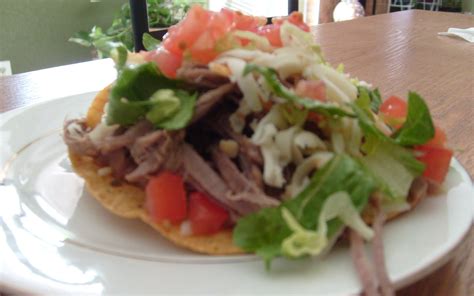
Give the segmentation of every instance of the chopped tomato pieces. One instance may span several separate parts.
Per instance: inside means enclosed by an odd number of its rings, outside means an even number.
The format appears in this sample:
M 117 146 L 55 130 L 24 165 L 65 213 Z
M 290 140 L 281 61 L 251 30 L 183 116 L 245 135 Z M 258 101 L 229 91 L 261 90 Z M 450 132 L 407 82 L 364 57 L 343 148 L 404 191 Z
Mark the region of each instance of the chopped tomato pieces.
M 269 24 L 271 25 L 266 25 L 258 28 L 257 33 L 257 34 L 267 38 L 271 45 L 278 47 L 280 47 L 283 45 L 281 40 L 280 33 L 280 24 Z
M 431 140 L 424 144 L 420 146 L 415 147 L 415 150 L 420 154 L 417 158 L 426 165 L 425 172 L 424 170 L 423 176 L 439 184 L 443 182 L 448 172 L 451 159 L 453 155 L 453 151 L 450 149 L 445 147 L 447 140 L 445 132 L 438 126 L 435 125 L 435 135 Z
M 303 80 L 303 79 L 299 81 L 298 82 L 295 89 L 295 93 L 300 96 L 306 97 L 321 101 L 326 101 L 326 88 L 324 82 L 320 81 L 308 80 Z
M 304 22 L 303 18 L 303 14 L 301 12 L 293 11 L 288 17 L 278 18 L 274 18 L 272 21 L 273 24 L 277 24 L 279 25 L 283 24 L 283 22 L 287 20 L 287 21 L 303 30 L 304 31 L 309 32 L 310 30 L 309 26 Z
M 304 23 L 302 14 L 298 12 L 292 12 L 289 17 L 281 18 L 276 18 L 272 20 L 272 24 L 259 27 L 257 30 L 257 34 L 262 36 L 268 39 L 272 46 L 279 47 L 283 46 L 280 34 L 280 28 L 283 23 L 287 21 L 298 27 L 304 31 L 309 32 L 310 30 L 309 26 Z
M 437 147 L 444 147 L 447 141 L 447 138 L 445 133 L 440 127 L 435 125 L 435 134 L 433 138 L 422 146 Z
M 159 175 L 150 179 L 146 187 L 146 199 L 145 206 L 148 212 L 154 221 L 159 223 L 161 222 L 168 221 L 174 224 L 181 222 L 186 218 L 187 214 L 186 194 L 182 177 L 169 172 L 164 172 Z
M 446 148 L 438 147 L 421 146 L 416 148 L 416 151 L 422 155 L 416 157 L 427 166 L 426 167 L 423 176 L 439 184 L 443 182 L 448 172 L 451 159 L 453 155 L 452 150 Z
M 405 119 L 407 115 L 407 105 L 406 101 L 396 96 L 392 96 L 385 100 L 380 107 L 380 112 L 386 124 L 387 124 L 395 128 L 398 128 L 402 126 Z
M 388 116 L 402 118 L 406 117 L 407 113 L 407 102 L 404 100 L 396 96 L 392 96 L 390 97 L 384 101 L 380 107 L 380 112 L 381 112 Z
M 211 234 L 216 232 L 220 230 L 228 219 L 229 215 L 225 209 L 205 195 L 204 193 L 198 192 L 194 192 L 190 194 L 189 214 L 189 218 L 191 225 L 192 233 L 196 235 L 200 235 Z
M 266 19 L 262 17 L 257 17 L 246 15 L 238 11 L 234 11 L 227 8 L 223 8 L 220 13 L 228 18 L 232 23 L 233 29 L 240 30 L 256 32 L 257 28 L 265 24 L 266 23 Z
M 177 70 L 181 67 L 182 61 L 182 56 L 172 53 L 167 50 L 163 48 L 160 48 L 156 50 L 148 53 L 144 58 L 148 61 L 154 61 L 157 65 L 161 72 L 166 76 L 170 78 L 175 78 Z
M 164 48 L 173 53 L 181 56 L 185 50 L 191 47 L 194 43 L 207 28 L 212 12 L 208 11 L 197 5 L 194 5 L 188 12 L 186 16 L 182 21 L 175 25 L 171 26 L 166 37 L 163 42 Z

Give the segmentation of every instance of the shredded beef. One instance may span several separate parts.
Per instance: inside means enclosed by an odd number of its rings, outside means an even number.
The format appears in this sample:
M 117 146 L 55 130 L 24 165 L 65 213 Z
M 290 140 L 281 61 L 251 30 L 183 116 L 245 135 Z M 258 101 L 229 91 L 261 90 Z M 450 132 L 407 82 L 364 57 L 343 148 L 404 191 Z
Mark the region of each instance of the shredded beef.
M 229 157 L 218 149 L 214 149 L 212 154 L 214 162 L 221 175 L 233 193 L 227 197 L 236 201 L 244 201 L 253 205 L 256 210 L 267 207 L 271 207 L 278 206 L 279 201 L 266 195 L 263 191 L 260 190 L 253 181 L 246 178 L 239 170 Z
M 72 120 L 69 120 L 64 123 L 63 130 L 63 135 L 64 141 L 70 150 L 77 154 L 82 155 L 94 157 L 98 155 L 99 151 L 92 141 L 88 134 L 91 131 L 87 129 L 86 120 L 84 119 L 76 119 Z
M 184 137 L 184 131 L 174 132 L 170 132 L 163 130 L 157 130 L 140 137 L 134 141 L 130 148 L 130 153 L 138 167 L 130 173 L 125 176 L 126 180 L 130 182 L 136 182 L 147 177 L 148 175 L 157 171 L 163 168 L 169 170 L 176 171 L 181 163 L 180 150 Z
M 361 282 L 363 287 L 364 295 L 369 296 L 375 296 L 379 295 L 377 289 L 377 278 L 365 253 L 363 238 L 354 230 L 350 230 L 350 250 L 352 259 L 355 266 Z
M 229 115 L 223 115 L 221 119 L 216 121 L 217 123 L 213 124 L 212 127 L 215 131 L 221 135 L 221 136 L 230 138 L 236 141 L 239 145 L 240 155 L 246 158 L 250 161 L 258 165 L 263 165 L 263 158 L 259 147 L 251 142 L 251 140 L 245 135 L 234 132 L 230 126 L 228 121 Z
M 230 82 L 228 78 L 211 71 L 206 65 L 201 65 L 189 63 L 184 65 L 178 70 L 177 74 L 177 78 L 184 80 L 188 84 L 193 85 L 199 88 L 213 89 Z
M 253 181 L 257 187 L 263 190 L 264 188 L 263 177 L 261 169 L 258 165 L 252 162 L 244 155 L 240 155 L 238 156 L 239 164 L 240 166 L 243 172 L 243 173 L 247 179 L 253 180 Z
M 113 151 L 109 153 L 104 156 L 105 160 L 108 165 L 112 170 L 112 174 L 114 178 L 119 179 L 124 179 L 125 175 L 135 169 L 136 165 L 130 157 L 126 148 L 122 148 Z
M 103 139 L 97 143 L 99 149 L 102 154 L 106 154 L 110 152 L 133 144 L 136 139 L 148 133 L 153 130 L 153 126 L 150 122 L 146 120 L 142 120 L 129 128 L 125 130 L 124 134 L 110 136 Z
M 231 83 L 226 83 L 214 89 L 207 91 L 200 95 L 197 101 L 194 114 L 192 119 L 192 123 L 196 122 L 202 118 L 215 106 L 225 97 L 225 95 L 231 92 L 235 89 L 235 84 Z
M 386 219 L 385 214 L 381 206 L 381 197 L 376 197 L 375 201 L 376 203 L 376 208 L 377 212 L 374 221 L 373 225 L 374 235 L 372 242 L 373 242 L 373 253 L 375 273 L 378 279 L 381 291 L 381 295 L 386 296 L 394 296 L 395 294 L 394 289 L 390 281 L 387 271 L 385 261 L 383 239 L 383 225 Z
M 186 180 L 198 188 L 202 188 L 204 192 L 208 193 L 212 197 L 230 211 L 232 215 L 242 216 L 259 210 L 262 206 L 234 194 L 227 184 L 211 166 L 188 144 L 184 144 L 182 152 L 184 176 Z

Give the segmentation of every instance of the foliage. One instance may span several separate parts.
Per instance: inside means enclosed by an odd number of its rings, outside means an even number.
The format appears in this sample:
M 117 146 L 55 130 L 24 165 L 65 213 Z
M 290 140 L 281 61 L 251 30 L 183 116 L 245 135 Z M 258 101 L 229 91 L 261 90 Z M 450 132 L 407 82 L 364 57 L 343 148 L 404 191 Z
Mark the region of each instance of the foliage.
M 103 58 L 109 56 L 107 51 L 102 50 L 98 44 L 104 44 L 104 42 L 119 42 L 124 44 L 129 51 L 133 51 L 133 38 L 130 15 L 130 4 L 125 3 L 115 17 L 110 27 L 105 30 L 95 25 L 89 32 L 85 31 L 78 32 L 68 40 L 86 47 L 94 47 L 99 58 Z M 153 28 L 168 27 L 176 23 L 182 18 L 189 7 L 186 1 L 152 0 L 147 0 L 147 5 L 149 26 Z

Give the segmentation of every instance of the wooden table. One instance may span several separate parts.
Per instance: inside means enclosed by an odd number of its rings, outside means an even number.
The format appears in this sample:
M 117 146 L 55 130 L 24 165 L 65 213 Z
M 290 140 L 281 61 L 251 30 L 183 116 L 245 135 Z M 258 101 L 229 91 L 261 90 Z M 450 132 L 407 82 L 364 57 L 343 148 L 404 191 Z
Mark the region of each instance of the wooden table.
M 465 28 L 474 26 L 474 17 L 458 14 L 425 12 L 421 11 L 406 11 L 390 14 L 373 16 L 349 22 L 323 24 L 313 29 L 316 38 L 321 44 L 327 58 L 332 64 L 344 63 L 346 71 L 359 78 L 377 85 L 385 96 L 393 94 L 403 96 L 410 90 L 416 90 L 427 100 L 435 120 L 447 132 L 450 144 L 456 150 L 455 155 L 473 177 L 474 173 L 474 93 L 473 89 L 474 67 L 474 45 L 462 40 L 446 37 L 437 36 L 437 32 L 447 31 L 448 27 L 458 27 Z M 54 97 L 67 96 L 100 89 L 115 79 L 115 73 L 110 60 L 102 60 L 54 68 L 0 78 L 0 113 Z M 463 243 L 455 250 L 453 259 L 432 274 L 400 291 L 398 295 L 474 295 L 474 231 L 472 228 Z

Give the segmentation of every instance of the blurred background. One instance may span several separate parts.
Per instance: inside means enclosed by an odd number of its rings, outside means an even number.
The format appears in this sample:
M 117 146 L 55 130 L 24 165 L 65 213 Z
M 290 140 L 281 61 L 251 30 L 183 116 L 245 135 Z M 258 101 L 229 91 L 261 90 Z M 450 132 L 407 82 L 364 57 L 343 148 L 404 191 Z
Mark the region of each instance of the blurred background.
M 129 24 L 126 18 L 127 8 L 122 7 L 128 0 L 0 0 L 0 67 L 4 75 L 13 74 L 90 60 L 98 56 L 91 44 L 96 40 L 112 36 L 126 42 L 130 35 L 126 28 Z M 306 21 L 313 25 L 333 21 L 335 17 L 334 12 L 337 5 L 351 8 L 360 1 L 366 15 L 382 13 L 404 9 L 423 9 L 473 13 L 474 0 L 425 0 L 421 1 L 405 0 L 299 0 L 299 10 L 304 13 Z M 277 16 L 286 15 L 288 10 L 288 0 L 205 0 L 201 1 L 171 0 L 149 0 L 149 5 L 154 3 L 161 6 L 155 10 L 154 21 L 150 18 L 150 23 L 157 27 L 166 27 L 180 19 L 183 10 L 177 10 L 195 2 L 214 10 L 218 10 L 224 6 L 254 15 Z M 360 17 L 360 13 L 355 14 L 350 11 L 352 17 Z

